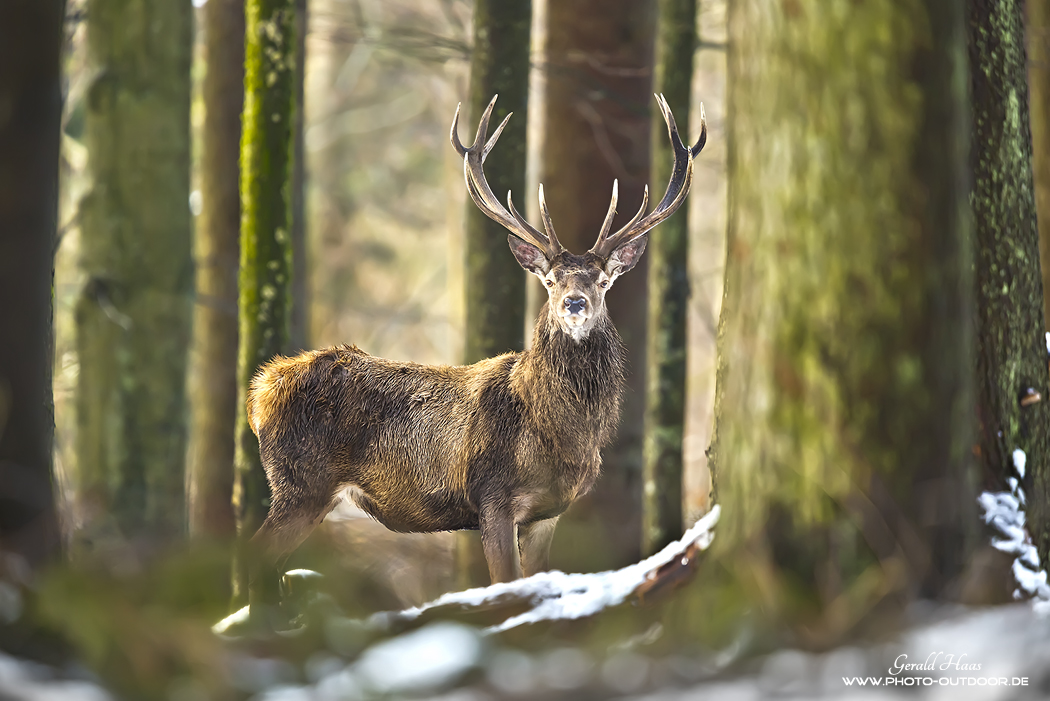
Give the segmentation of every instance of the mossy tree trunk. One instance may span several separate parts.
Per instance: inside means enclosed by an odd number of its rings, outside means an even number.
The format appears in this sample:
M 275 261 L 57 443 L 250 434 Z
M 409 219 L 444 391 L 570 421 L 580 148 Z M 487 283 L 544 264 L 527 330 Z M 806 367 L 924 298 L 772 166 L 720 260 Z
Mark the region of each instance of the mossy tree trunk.
M 713 460 L 722 515 L 712 552 L 736 578 L 735 595 L 795 632 L 797 644 L 823 645 L 868 622 L 879 624 L 911 597 L 941 595 L 966 562 L 977 524 L 970 454 L 972 443 L 972 260 L 966 182 L 969 127 L 966 82 L 964 6 L 951 0 L 916 0 L 852 4 L 848 13 L 823 0 L 770 3 L 763 0 L 740 0 L 729 5 L 730 202 L 725 300 L 721 319 L 717 431 Z
M 542 6 L 539 48 L 542 94 L 533 107 L 539 110 L 538 180 L 543 184 L 552 220 L 563 246 L 578 254 L 588 251 L 595 242 L 609 204 L 613 179 L 619 179 L 619 210 L 613 227 L 620 228 L 636 211 L 649 178 L 653 53 L 656 3 L 652 0 L 548 0 Z M 629 373 L 617 441 L 603 452 L 603 472 L 592 493 L 580 500 L 562 517 L 552 548 L 553 565 L 583 571 L 622 566 L 638 559 L 640 552 L 643 432 L 646 364 L 648 257 L 644 256 L 637 267 L 617 281 L 606 298 L 610 314 L 628 350 Z M 562 549 L 575 543 L 570 554 Z
M 513 192 L 520 210 L 525 204 L 526 130 L 528 114 L 529 58 L 532 10 L 532 0 L 478 0 L 474 5 L 469 97 L 461 137 L 469 143 L 482 113 L 494 95 L 500 95 L 493 113 L 490 133 L 512 111 L 514 115 L 501 137 L 496 151 L 486 163 L 486 176 L 494 192 L 502 199 L 509 190 Z M 506 229 L 486 217 L 468 197 L 465 218 L 465 258 L 464 279 L 465 317 L 463 362 L 470 364 L 502 353 L 523 350 L 526 300 L 525 273 L 508 250 Z M 488 578 L 479 538 L 473 531 L 457 534 L 456 556 L 459 581 L 462 586 L 487 584 Z
M 290 234 L 291 223 L 290 192 L 296 49 L 295 0 L 248 0 L 246 8 L 244 112 L 242 122 L 241 157 L 241 250 L 239 306 L 238 396 L 235 453 L 234 503 L 239 543 L 234 576 L 234 600 L 243 604 L 247 599 L 248 560 L 245 546 L 264 519 L 269 506 L 269 490 L 260 461 L 258 442 L 247 420 L 245 402 L 250 382 L 259 366 L 285 350 L 289 339 L 291 253 Z
M 1042 263 L 1042 280 L 1044 303 L 1044 316 L 1050 325 L 1050 0 L 1025 0 L 1026 20 L 1025 26 L 1032 143 L 1032 160 L 1035 188 L 1035 198 L 1040 234 L 1040 256 Z
M 189 129 L 192 5 L 182 0 L 90 0 L 87 10 L 89 63 L 94 77 L 87 96 L 85 134 L 92 188 L 80 203 L 82 288 L 75 306 L 79 368 L 77 395 L 77 472 L 88 539 L 113 525 L 125 539 L 164 541 L 185 534 L 186 370 L 191 324 L 193 274 L 189 198 L 190 140 Z
M 291 188 L 292 258 L 291 310 L 288 351 L 293 352 L 307 349 L 309 345 L 309 293 L 307 261 L 306 192 L 305 135 L 305 72 L 306 38 L 308 30 L 308 0 L 296 0 L 296 53 L 297 59 L 294 79 L 295 107 L 293 129 L 293 155 Z
M 0 29 L 0 103 L 6 107 L 0 122 L 0 246 L 0 333 L 6 341 L 0 344 L 0 550 L 20 556 L 35 568 L 49 562 L 59 551 L 59 536 L 51 480 L 53 437 L 52 361 L 52 290 L 58 191 L 59 140 L 62 97 L 60 74 L 64 0 L 37 0 L 6 7 Z
M 688 273 L 689 233 L 687 206 L 651 233 L 648 249 L 649 281 L 648 356 L 643 475 L 642 554 L 653 554 L 682 535 L 683 471 L 683 445 L 687 373 L 687 332 L 686 323 L 690 292 Z M 693 58 L 697 43 L 696 20 L 697 0 L 658 0 L 654 90 L 664 95 L 687 141 L 690 121 L 690 91 L 693 74 Z M 654 104 L 652 138 L 651 191 L 657 197 L 669 180 L 673 158 L 664 120 Z
M 1038 230 L 1035 207 L 1024 42 L 1024 8 L 1020 0 L 969 0 L 969 49 L 974 123 L 972 200 L 976 232 L 977 366 L 977 395 L 980 455 L 988 478 L 1001 487 L 1015 470 L 1012 455 L 1017 448 L 1025 452 L 1030 531 L 1045 563 L 1050 551 L 1050 402 Z
M 237 413 L 237 314 L 240 217 L 239 168 L 240 121 L 243 107 L 244 19 L 243 0 L 209 0 L 204 7 L 206 54 L 206 72 L 203 83 L 205 116 L 202 134 L 201 176 L 202 208 L 196 224 L 196 254 L 197 292 L 190 388 L 191 418 L 188 466 L 190 473 L 189 526 L 193 536 L 232 538 L 235 526 L 232 502 L 235 420 Z

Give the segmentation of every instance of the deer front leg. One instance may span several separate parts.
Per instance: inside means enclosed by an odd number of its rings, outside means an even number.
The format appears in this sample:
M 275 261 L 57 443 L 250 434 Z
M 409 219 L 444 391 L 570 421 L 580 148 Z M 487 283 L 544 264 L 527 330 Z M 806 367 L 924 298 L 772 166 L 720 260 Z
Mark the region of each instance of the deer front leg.
M 511 510 L 508 505 L 497 503 L 487 503 L 480 509 L 479 518 L 482 544 L 492 583 L 512 581 L 521 577 L 521 565 L 516 540 L 516 529 Z
M 526 577 L 549 570 L 549 550 L 558 519 L 557 515 L 552 518 L 518 526 L 518 541 L 523 571 Z

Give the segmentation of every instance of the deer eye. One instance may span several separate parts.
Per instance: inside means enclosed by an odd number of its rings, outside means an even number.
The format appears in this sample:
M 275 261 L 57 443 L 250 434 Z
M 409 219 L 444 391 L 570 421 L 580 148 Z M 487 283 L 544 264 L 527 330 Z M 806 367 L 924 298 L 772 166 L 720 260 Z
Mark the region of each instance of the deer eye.
M 547 279 L 544 282 L 546 286 L 546 287 L 550 288 L 554 287 L 555 283 L 553 280 Z
M 600 287 L 604 289 L 604 288 L 608 288 L 610 284 L 608 280 L 603 280 L 603 281 L 599 283 Z

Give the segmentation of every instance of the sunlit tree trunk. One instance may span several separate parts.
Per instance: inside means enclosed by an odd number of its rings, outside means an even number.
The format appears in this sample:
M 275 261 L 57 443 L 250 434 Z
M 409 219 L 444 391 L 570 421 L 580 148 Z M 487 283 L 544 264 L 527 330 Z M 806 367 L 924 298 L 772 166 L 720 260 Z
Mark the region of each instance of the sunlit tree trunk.
M 644 554 L 652 554 L 682 535 L 683 475 L 683 444 L 687 375 L 687 316 L 690 294 L 688 274 L 689 232 L 686 205 L 680 212 L 652 231 L 648 247 L 649 281 L 648 355 L 644 450 L 642 549 Z M 689 140 L 690 89 L 693 75 L 693 58 L 697 42 L 696 23 L 696 0 L 660 0 L 658 4 L 654 90 L 665 97 L 685 140 Z M 651 191 L 657 198 L 670 178 L 673 155 L 664 120 L 654 104 L 652 140 Z
M 165 540 L 182 536 L 185 530 L 186 372 L 192 309 L 191 217 L 188 204 L 190 159 L 189 128 L 192 5 L 182 0 L 90 0 L 87 10 L 89 63 L 94 78 L 86 98 L 85 133 L 92 187 L 80 204 L 80 267 L 84 282 L 75 307 L 79 364 L 77 396 L 77 477 L 87 525 L 84 534 L 98 542 L 107 526 L 114 526 L 126 540 Z
M 1042 282 L 1044 302 L 1044 315 L 1050 323 L 1050 0 L 1026 0 L 1026 33 L 1028 82 L 1029 86 L 1032 147 L 1032 162 L 1034 174 L 1036 208 L 1038 215 L 1040 238 L 1040 256 L 1042 263 Z
M 525 195 L 526 132 L 528 99 L 530 38 L 532 6 L 531 0 L 479 0 L 474 6 L 469 102 L 460 123 L 463 143 L 470 143 L 481 115 L 494 95 L 500 95 L 492 116 L 490 134 L 509 112 L 515 113 L 500 139 L 497 149 L 486 162 L 486 177 L 500 200 L 511 190 L 521 209 Z M 525 274 L 508 250 L 506 229 L 484 215 L 469 198 L 465 218 L 465 263 L 464 276 L 465 316 L 464 363 L 471 363 L 506 352 L 522 350 L 524 346 Z M 457 566 L 461 585 L 487 583 L 487 573 L 477 533 L 465 532 L 457 535 Z
M 64 0 L 39 0 L 19 3 L 5 10 L 0 30 L 0 104 L 5 106 L 5 117 L 0 120 L 0 233 L 0 334 L 7 341 L 0 343 L 0 551 L 17 554 L 34 568 L 48 562 L 59 550 L 59 536 L 51 480 L 53 433 L 52 364 L 53 360 L 52 293 L 58 190 L 59 139 L 62 98 L 60 75 Z
M 244 546 L 264 519 L 269 506 L 269 490 L 260 461 L 258 442 L 248 422 L 245 403 L 250 381 L 259 366 L 285 350 L 289 338 L 291 252 L 290 241 L 291 214 L 289 197 L 291 170 L 295 61 L 295 0 L 250 0 L 246 3 L 245 74 L 245 102 L 242 123 L 241 156 L 241 249 L 239 307 L 238 396 L 235 453 L 234 503 L 240 547 L 235 567 L 234 600 L 243 604 L 247 595 L 247 559 Z
M 202 208 L 196 224 L 196 257 L 197 289 L 190 385 L 191 418 L 189 459 L 189 526 L 193 536 L 230 538 L 235 531 L 232 502 L 235 418 L 237 413 L 237 276 L 239 257 L 240 208 L 238 169 L 241 115 L 243 106 L 244 16 L 243 0 L 210 0 L 204 6 L 206 54 L 206 72 L 203 85 L 205 112 L 201 152 L 201 178 Z
M 619 179 L 619 212 L 613 227 L 619 228 L 634 214 L 649 176 L 655 2 L 651 0 L 548 0 L 543 4 L 539 56 L 542 90 L 538 119 L 539 151 L 538 174 L 559 239 L 572 252 L 583 253 L 593 246 L 609 204 L 613 179 Z M 646 365 L 647 257 L 635 269 L 618 280 L 606 298 L 610 314 L 629 351 L 629 375 L 617 441 L 603 452 L 603 473 L 592 493 L 574 504 L 560 522 L 551 553 L 555 565 L 580 570 L 603 569 L 635 561 L 640 552 L 643 427 Z
M 823 645 L 860 626 L 885 624 L 912 597 L 945 595 L 967 559 L 977 524 L 970 452 L 973 444 L 972 267 L 966 181 L 969 130 L 964 6 L 951 0 L 852 4 L 847 14 L 823 0 L 776 3 L 742 0 L 729 5 L 730 203 L 726 287 L 721 326 L 716 445 L 713 463 L 722 517 L 712 551 L 736 580 L 721 602 L 760 608 L 767 619 L 790 626 L 802 645 Z
M 1025 452 L 1030 531 L 1045 562 L 1050 542 L 1050 401 L 1037 224 L 1033 181 L 1024 42 L 1024 9 L 1021 0 L 969 0 L 969 52 L 974 117 L 972 202 L 976 229 L 977 369 L 977 397 L 980 426 L 979 447 L 986 474 L 1002 488 L 1007 477 L 1015 473 L 1013 453 L 1017 448 Z
M 291 311 L 289 337 L 289 352 L 308 349 L 309 343 L 309 293 L 307 259 L 306 190 L 305 143 L 305 72 L 306 38 L 308 30 L 308 0 L 295 0 L 296 18 L 296 64 L 294 82 L 295 102 L 293 128 L 293 155 L 291 187 L 292 257 Z

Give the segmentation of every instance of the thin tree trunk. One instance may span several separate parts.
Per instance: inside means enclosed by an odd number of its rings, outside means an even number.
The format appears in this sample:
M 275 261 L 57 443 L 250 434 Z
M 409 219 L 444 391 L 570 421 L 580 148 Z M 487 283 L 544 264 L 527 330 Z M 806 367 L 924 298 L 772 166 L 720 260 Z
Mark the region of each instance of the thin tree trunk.
M 247 598 L 248 561 L 245 545 L 264 519 L 268 509 L 269 490 L 260 461 L 258 442 L 247 420 L 245 403 L 250 381 L 259 366 L 285 350 L 289 335 L 291 254 L 290 239 L 291 215 L 289 197 L 291 170 L 295 61 L 295 0 L 248 0 L 246 7 L 245 72 L 245 105 L 242 123 L 240 188 L 242 205 L 239 314 L 240 324 L 238 362 L 238 409 L 236 429 L 234 503 L 240 545 L 235 565 L 234 602 L 244 603 Z
M 776 624 L 790 626 L 802 645 L 824 645 L 865 624 L 883 625 L 913 597 L 944 595 L 967 561 L 977 525 L 970 454 L 972 444 L 972 264 L 965 174 L 969 128 L 966 85 L 964 6 L 951 0 L 856 4 L 845 14 L 822 0 L 776 3 L 742 0 L 729 5 L 730 204 L 726 288 L 721 327 L 717 439 L 713 461 L 723 515 L 712 553 L 726 564 L 734 585 L 711 599 L 761 607 Z
M 502 199 L 509 190 L 513 192 L 520 206 L 525 195 L 526 135 L 532 0 L 480 0 L 474 4 L 472 55 L 467 119 L 461 120 L 462 138 L 469 143 L 482 113 L 494 95 L 499 94 L 490 131 L 511 111 L 514 115 L 501 137 L 498 149 L 486 163 L 486 175 L 495 193 Z M 465 316 L 464 363 L 471 363 L 506 352 L 522 350 L 524 346 L 525 274 L 508 250 L 506 229 L 483 214 L 468 197 L 465 219 L 465 265 L 464 276 Z M 457 535 L 457 569 L 461 586 L 486 584 L 487 573 L 477 533 L 463 532 Z
M 192 5 L 182 0 L 91 0 L 88 6 L 88 53 L 94 77 L 86 102 L 85 137 L 93 186 L 80 203 L 81 239 L 80 267 L 85 281 L 76 304 L 77 345 L 80 367 L 77 394 L 77 473 L 90 536 L 112 524 L 126 539 L 162 541 L 180 537 L 185 532 L 186 372 L 192 309 L 191 215 L 188 207 L 190 158 L 189 129 Z
M 1035 188 L 1035 198 L 1039 227 L 1044 313 L 1045 318 L 1050 325 L 1050 0 L 1026 0 L 1026 34 L 1028 83 L 1029 87 L 1032 146 L 1032 160 Z
M 678 214 L 662 224 L 651 233 L 648 249 L 649 267 L 649 307 L 648 354 L 644 456 L 642 552 L 646 555 L 653 554 L 683 534 L 683 443 L 687 377 L 687 332 L 686 323 L 690 293 L 688 274 L 689 246 L 689 221 L 685 205 Z M 655 91 L 665 96 L 685 139 L 689 139 L 690 91 L 693 74 L 693 59 L 697 41 L 696 22 L 696 0 L 660 0 L 656 34 Z M 657 197 L 669 180 L 673 156 L 665 125 L 658 109 L 654 105 L 651 175 L 651 190 Z
M 538 170 L 554 225 L 564 246 L 578 254 L 593 246 L 608 208 L 613 179 L 619 179 L 620 208 L 613 227 L 620 227 L 633 215 L 649 177 L 655 3 L 651 0 L 547 0 L 542 16 L 543 45 L 540 49 L 543 92 L 538 120 L 540 137 Z M 640 552 L 641 524 L 642 448 L 646 366 L 647 260 L 645 256 L 631 273 L 618 280 L 607 296 L 608 310 L 629 352 L 629 374 L 618 438 L 603 454 L 603 473 L 592 494 L 578 501 L 559 523 L 559 535 L 553 542 L 552 559 L 559 561 L 561 548 L 572 544 L 571 567 L 576 570 L 607 569 L 637 560 Z
M 206 53 L 206 71 L 202 93 L 205 105 L 201 170 L 202 208 L 196 226 L 197 294 L 190 388 L 191 418 L 188 466 L 190 473 L 189 523 L 191 534 L 204 537 L 231 538 L 235 529 L 232 503 L 235 419 L 237 412 L 237 280 L 240 224 L 239 167 L 240 120 L 243 107 L 244 15 L 243 0 L 210 0 L 204 5 Z
M 0 343 L 0 550 L 19 555 L 34 568 L 48 563 L 58 553 L 60 541 L 51 480 L 53 437 L 52 365 L 53 361 L 52 295 L 58 190 L 59 139 L 62 98 L 60 75 L 64 0 L 40 0 L 18 3 L 6 10 L 0 28 L 0 103 L 6 107 L 0 123 L 0 255 L 0 332 L 7 341 Z
M 306 192 L 305 147 L 305 72 L 306 38 L 308 30 L 308 0 L 295 0 L 296 18 L 296 41 L 295 96 L 293 135 L 293 158 L 291 188 L 292 257 L 291 314 L 290 320 L 289 353 L 309 348 L 309 287 L 307 277 L 307 237 L 305 196 Z
M 1033 182 L 1024 43 L 1024 8 L 1020 0 L 969 0 L 969 44 L 974 122 L 974 144 L 971 156 L 974 177 L 972 200 L 976 228 L 977 358 L 977 397 L 980 426 L 979 447 L 987 478 L 1002 484 L 1015 472 L 1013 454 L 1018 448 L 1026 453 L 1025 485 L 1028 493 L 1029 525 L 1044 563 L 1050 552 L 1050 401 L 1038 235 Z M 1043 400 L 1033 401 L 1037 392 Z

